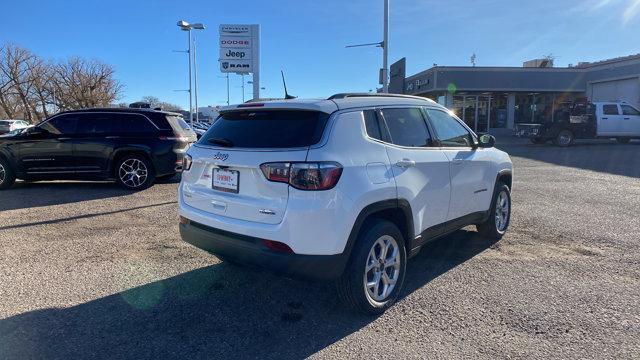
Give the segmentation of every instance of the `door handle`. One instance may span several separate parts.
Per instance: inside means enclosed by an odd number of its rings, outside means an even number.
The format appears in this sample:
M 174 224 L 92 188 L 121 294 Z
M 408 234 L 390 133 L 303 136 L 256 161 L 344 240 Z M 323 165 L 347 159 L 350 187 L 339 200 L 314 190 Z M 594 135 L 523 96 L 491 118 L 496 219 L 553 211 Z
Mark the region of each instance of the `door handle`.
M 624 120 L 630 120 L 630 117 L 624 117 Z
M 121 137 L 119 136 L 107 136 L 104 138 L 109 139 L 118 139 Z
M 408 167 L 415 166 L 416 162 L 412 160 L 404 158 L 405 159 L 399 160 L 400 161 L 396 162 L 396 166 L 404 168 Z
M 455 165 L 459 165 L 463 164 L 465 160 L 464 159 L 454 158 L 452 161 L 453 164 Z
M 602 120 L 608 120 L 608 117 L 602 117 Z
M 72 138 L 68 137 L 59 137 L 58 140 L 69 140 Z

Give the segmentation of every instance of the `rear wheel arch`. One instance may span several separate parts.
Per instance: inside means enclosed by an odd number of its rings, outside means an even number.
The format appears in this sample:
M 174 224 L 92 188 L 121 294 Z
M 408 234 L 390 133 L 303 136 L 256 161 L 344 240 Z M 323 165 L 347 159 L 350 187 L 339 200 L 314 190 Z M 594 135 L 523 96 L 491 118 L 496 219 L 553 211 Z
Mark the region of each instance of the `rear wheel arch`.
M 344 252 L 345 258 L 348 261 L 360 232 L 367 224 L 376 219 L 380 219 L 387 220 L 395 224 L 402 233 L 405 238 L 405 242 L 408 249 L 415 236 L 414 231 L 413 217 L 411 207 L 408 201 L 403 199 L 389 199 L 370 204 L 360 211 L 353 226 L 347 241 Z

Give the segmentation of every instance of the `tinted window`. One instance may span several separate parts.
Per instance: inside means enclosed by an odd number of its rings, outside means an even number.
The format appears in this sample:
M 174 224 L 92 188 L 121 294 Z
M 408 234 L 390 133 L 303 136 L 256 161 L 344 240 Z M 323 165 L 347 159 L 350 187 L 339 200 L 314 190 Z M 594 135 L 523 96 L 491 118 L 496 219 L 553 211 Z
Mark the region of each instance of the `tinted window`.
M 636 115 L 634 116 L 640 115 L 640 112 L 636 109 L 631 106 L 627 105 L 621 105 L 623 115 Z
M 362 113 L 364 114 L 364 118 L 366 130 L 368 136 L 375 139 L 382 140 L 381 132 L 380 129 L 377 116 L 374 110 L 366 110 Z
M 442 146 L 453 147 L 470 147 L 473 143 L 472 137 L 468 130 L 464 127 L 454 118 L 445 112 L 438 110 L 427 109 L 426 111 L 438 138 Z
M 603 109 L 604 115 L 619 115 L 618 106 L 616 105 L 603 105 Z
M 387 109 L 381 110 L 391 138 L 391 142 L 396 145 L 414 147 L 422 147 L 429 146 L 430 142 L 430 137 L 423 117 L 419 108 L 407 108 L 405 109 Z
M 90 114 L 80 114 L 76 132 L 79 134 L 84 134 L 88 135 L 95 134 L 103 134 L 108 133 L 112 131 L 112 126 L 114 119 L 114 114 L 107 114 L 94 113 Z
M 235 111 L 222 114 L 202 137 L 199 143 L 246 148 L 285 148 L 304 147 L 319 143 L 329 115 L 324 113 L 313 111 L 289 110 L 264 110 L 262 111 Z
M 114 118 L 114 129 L 116 132 L 129 133 L 143 133 L 154 132 L 157 130 L 153 124 L 145 117 L 141 115 L 131 114 L 113 114 Z
M 39 126 L 53 134 L 74 134 L 76 129 L 76 125 L 78 120 L 78 115 L 64 115 L 56 117 Z

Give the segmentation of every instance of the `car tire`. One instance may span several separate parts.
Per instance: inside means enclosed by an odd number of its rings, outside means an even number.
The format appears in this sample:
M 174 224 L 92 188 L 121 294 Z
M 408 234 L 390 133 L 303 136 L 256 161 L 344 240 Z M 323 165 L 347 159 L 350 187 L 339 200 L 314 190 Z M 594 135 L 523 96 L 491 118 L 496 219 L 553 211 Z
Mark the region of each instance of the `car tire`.
M 563 130 L 558 133 L 558 134 L 554 140 L 554 144 L 561 147 L 567 147 L 573 144 L 574 140 L 575 140 L 574 135 L 571 131 L 567 130 Z
M 407 255 L 404 238 L 397 226 L 388 220 L 375 219 L 365 223 L 359 235 L 352 254 L 344 272 L 337 282 L 338 294 L 343 301 L 352 307 L 364 313 L 373 315 L 382 313 L 396 302 L 403 287 L 406 270 Z
M 627 144 L 629 143 L 631 139 L 627 137 L 620 137 L 616 138 L 616 141 L 621 144 Z
M 9 188 L 14 184 L 16 179 L 15 174 L 8 161 L 0 157 L 0 190 L 3 190 Z
M 135 154 L 128 154 L 121 157 L 119 161 L 116 163 L 115 172 L 116 181 L 122 188 L 129 190 L 138 191 L 143 190 L 153 185 L 155 178 L 155 172 L 151 163 L 146 156 Z
M 511 196 L 509 187 L 505 184 L 501 182 L 498 182 L 492 200 L 492 204 L 489 213 L 488 219 L 483 223 L 476 225 L 477 230 L 483 237 L 495 240 L 501 239 L 506 232 L 509 226 L 512 206 L 511 205 Z

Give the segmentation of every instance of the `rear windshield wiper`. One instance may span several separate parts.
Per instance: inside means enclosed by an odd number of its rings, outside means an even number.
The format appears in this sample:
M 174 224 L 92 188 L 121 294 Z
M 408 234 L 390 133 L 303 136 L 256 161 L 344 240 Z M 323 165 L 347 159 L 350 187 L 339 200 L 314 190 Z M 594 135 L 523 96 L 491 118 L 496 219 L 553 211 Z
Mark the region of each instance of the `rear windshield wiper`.
M 218 145 L 225 147 L 232 147 L 234 146 L 233 142 L 227 139 L 221 138 L 212 138 L 207 140 L 210 143 Z

